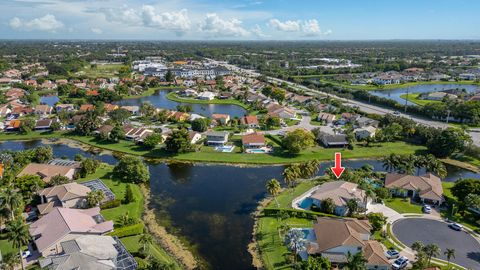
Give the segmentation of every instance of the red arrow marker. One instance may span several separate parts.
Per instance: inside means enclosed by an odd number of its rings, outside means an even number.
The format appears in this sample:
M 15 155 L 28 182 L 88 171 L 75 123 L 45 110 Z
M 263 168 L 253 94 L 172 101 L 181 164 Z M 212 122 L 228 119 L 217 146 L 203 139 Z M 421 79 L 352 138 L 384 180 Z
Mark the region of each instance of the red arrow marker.
M 341 164 L 341 154 L 340 152 L 336 152 L 335 155 L 335 167 L 331 167 L 332 172 L 334 173 L 337 179 L 342 175 L 345 169 L 345 167 L 342 167 Z

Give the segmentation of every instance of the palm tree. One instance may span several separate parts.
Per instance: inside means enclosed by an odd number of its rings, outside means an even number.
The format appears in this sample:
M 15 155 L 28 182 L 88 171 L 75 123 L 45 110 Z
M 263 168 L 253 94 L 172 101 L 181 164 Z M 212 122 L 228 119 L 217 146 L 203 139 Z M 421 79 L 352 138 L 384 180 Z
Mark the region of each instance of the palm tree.
M 18 249 L 20 258 L 22 257 L 22 248 L 23 246 L 28 244 L 30 240 L 30 236 L 29 234 L 28 227 L 21 218 L 16 220 L 11 220 L 7 225 L 8 236 L 8 240 L 11 242 L 13 247 Z M 22 269 L 25 269 L 24 266 L 22 258 L 21 261 Z
M 293 164 L 284 169 L 283 175 L 286 185 L 290 187 L 293 187 L 298 179 L 299 179 L 301 175 L 301 171 L 299 166 L 297 164 Z
M 141 246 L 141 253 L 146 254 L 148 253 L 149 248 L 152 243 L 153 245 L 153 239 L 151 235 L 149 234 L 144 234 L 146 233 L 142 234 L 140 238 L 139 239 L 139 243 Z
M 280 193 L 281 187 L 279 181 L 276 179 L 274 178 L 267 182 L 266 187 L 267 190 L 269 194 L 273 196 L 277 206 L 278 208 L 279 206 L 276 196 Z
M 349 252 L 348 251 L 347 257 L 347 261 L 346 266 L 348 270 L 366 270 L 366 263 L 369 261 L 362 255 L 364 254 L 360 251 L 353 255 Z
M 393 171 L 398 167 L 399 163 L 399 159 L 397 155 L 393 153 L 388 156 L 385 156 L 382 160 L 384 169 L 391 173 Z
M 355 199 L 351 199 L 347 201 L 346 206 L 348 210 L 348 214 L 349 216 L 353 216 L 358 210 L 358 204 L 356 200 Z
M 455 258 L 455 249 L 450 249 L 448 247 L 444 253 L 444 255 L 446 255 L 448 263 L 447 269 L 448 268 L 449 270 L 450 266 L 450 262 L 452 258 Z
M 433 244 L 429 244 L 424 247 L 425 254 L 427 255 L 428 259 L 428 265 L 430 265 L 432 257 L 436 257 L 440 255 L 441 250 L 437 245 Z
M 427 172 L 431 172 L 437 175 L 441 178 L 442 178 L 446 177 L 447 173 L 447 171 L 445 165 L 440 160 L 436 158 L 432 155 L 430 155 L 427 158 L 426 168 Z
M 417 169 L 417 175 L 420 175 L 420 169 L 426 166 L 427 162 L 427 158 L 424 156 L 420 156 L 422 155 L 415 157 L 414 165 Z
M 411 248 L 413 251 L 418 252 L 422 251 L 424 247 L 423 243 L 419 241 L 415 241 L 412 245 Z
M 13 188 L 5 188 L 0 194 L 0 203 L 7 209 L 11 216 L 12 221 L 15 217 L 15 211 L 22 205 L 23 201 L 21 196 L 19 192 L 18 194 Z
M 9 252 L 11 253 L 6 253 L 3 257 L 1 264 L 0 262 L 1 269 L 10 270 L 14 270 L 16 266 L 20 263 L 20 258 L 17 253 L 13 252 Z
M 305 246 L 306 242 L 304 238 L 304 233 L 300 230 L 291 230 L 285 237 L 285 241 L 287 245 L 287 246 L 293 253 L 294 257 L 294 261 L 296 262 L 297 256 L 297 254 L 306 248 Z
M 95 207 L 99 205 L 101 201 L 105 198 L 105 196 L 104 192 L 100 190 L 95 190 L 97 191 L 92 191 L 87 194 L 87 202 L 90 207 Z
M 365 208 L 364 210 L 366 214 L 367 208 L 368 199 L 371 198 L 373 202 L 374 199 L 375 201 L 376 194 L 372 188 L 369 187 L 364 189 L 365 190 L 364 203 Z

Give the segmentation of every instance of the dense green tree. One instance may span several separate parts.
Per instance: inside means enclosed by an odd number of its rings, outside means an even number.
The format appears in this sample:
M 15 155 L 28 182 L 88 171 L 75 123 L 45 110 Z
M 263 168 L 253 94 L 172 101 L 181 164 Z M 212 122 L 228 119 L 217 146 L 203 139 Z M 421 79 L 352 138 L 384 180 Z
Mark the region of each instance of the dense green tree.
M 152 103 L 147 102 L 143 102 L 140 107 L 140 113 L 144 116 L 148 118 L 149 118 L 153 117 L 156 111 L 156 107 L 151 104 Z
M 49 161 L 53 159 L 54 157 L 52 148 L 49 146 L 40 146 L 34 149 L 34 157 L 33 161 L 39 163 L 44 163 Z
M 367 214 L 367 217 L 372 227 L 374 232 L 381 230 L 384 225 L 386 224 L 387 218 L 381 213 L 372 213 L 374 212 Z
M 0 205 L 1 207 L 6 209 L 10 214 L 11 220 L 15 219 L 15 214 L 18 209 L 22 204 L 23 202 L 22 197 L 17 191 L 10 187 L 7 187 L 0 191 Z
M 34 194 L 35 194 L 45 186 L 45 182 L 37 175 L 22 175 L 24 176 L 17 177 L 15 180 L 15 185 L 20 191 L 20 192 L 25 200 L 31 199 Z
M 131 184 L 127 184 L 129 185 L 126 185 L 126 189 L 125 194 L 124 203 L 127 204 L 134 202 L 135 202 L 135 197 L 132 189 Z
M 101 190 L 95 190 L 97 191 L 92 191 L 87 194 L 87 203 L 89 207 L 95 207 L 99 205 L 101 201 L 105 198 L 105 195 L 103 191 Z
M 51 186 L 55 186 L 70 183 L 68 182 L 72 182 L 71 181 L 68 177 L 61 175 L 54 175 L 50 180 L 48 184 Z
M 125 138 L 125 133 L 124 129 L 120 126 L 115 126 L 110 132 L 109 136 L 108 137 L 109 141 L 113 142 L 117 142 Z
M 97 116 L 94 112 L 90 111 L 89 111 L 84 114 L 84 116 L 81 120 L 76 123 L 75 128 L 76 132 L 80 134 L 81 135 L 85 135 L 87 136 L 93 134 L 91 133 L 97 129 L 98 129 L 99 124 L 99 120 Z
M 351 199 L 347 201 L 346 206 L 348 210 L 348 215 L 350 216 L 354 216 L 358 211 L 358 203 L 355 199 Z
M 321 211 L 324 213 L 330 214 L 334 214 L 335 212 L 335 207 L 336 207 L 334 202 L 332 198 L 327 198 L 321 202 Z
M 359 251 L 353 255 L 349 252 L 348 251 L 347 257 L 347 261 L 346 265 L 345 265 L 348 270 L 365 270 L 367 269 L 366 265 L 368 261 L 364 256 L 362 251 Z
M 185 129 L 181 129 L 179 130 L 174 130 L 170 135 L 165 141 L 165 147 L 167 151 L 174 153 L 184 153 L 190 151 L 192 148 L 189 137 L 188 131 Z
M 19 131 L 23 134 L 27 134 L 33 131 L 35 127 L 36 122 L 35 121 L 33 118 L 25 118 L 25 119 L 21 121 L 21 126 L 20 124 Z
M 81 161 L 80 166 L 79 173 L 82 178 L 86 177 L 88 175 L 95 173 L 100 163 L 98 160 L 91 158 L 86 158 Z
M 332 267 L 330 261 L 325 257 L 319 256 L 313 257 L 315 256 L 309 256 L 307 260 L 302 262 L 301 270 L 320 270 L 331 269 Z
M 301 151 L 306 149 L 314 145 L 314 137 L 312 133 L 303 129 L 297 129 L 295 130 L 287 133 L 283 139 L 282 142 L 283 147 L 289 152 L 293 154 L 297 154 Z
M 161 134 L 157 134 L 156 133 L 149 135 L 144 139 L 143 144 L 146 147 L 150 149 L 154 149 L 156 146 L 162 142 L 163 138 Z
M 117 124 L 122 125 L 130 118 L 131 114 L 130 112 L 125 109 L 121 108 L 119 108 L 108 113 L 109 116 L 111 120 L 115 122 Z
M 14 252 L 9 252 L 11 253 L 2 254 L 2 260 L 0 263 L 0 269 L 9 270 L 15 270 L 16 268 L 20 263 L 20 259 L 19 254 Z
M 207 130 L 208 126 L 207 120 L 204 118 L 198 118 L 194 120 L 193 120 L 191 124 L 193 132 L 194 131 L 200 132 L 204 132 Z
M 471 141 L 471 137 L 462 130 L 453 128 L 449 128 L 442 131 L 439 136 L 434 136 L 427 144 L 428 150 L 434 155 L 441 158 L 447 157 L 456 152 L 459 152 L 464 150 L 466 146 Z
M 457 181 L 456 181 L 454 185 L 451 190 L 452 194 L 460 201 L 464 201 L 462 200 L 467 197 L 469 194 L 473 194 L 480 195 L 480 179 L 461 179 Z
M 165 76 L 165 80 L 168 82 L 173 82 L 175 80 L 175 76 L 172 72 L 171 70 L 168 70 Z
M 113 169 L 113 174 L 116 178 L 126 182 L 133 183 L 145 183 L 149 181 L 150 176 L 148 168 L 145 164 L 140 158 L 132 156 L 123 156 Z

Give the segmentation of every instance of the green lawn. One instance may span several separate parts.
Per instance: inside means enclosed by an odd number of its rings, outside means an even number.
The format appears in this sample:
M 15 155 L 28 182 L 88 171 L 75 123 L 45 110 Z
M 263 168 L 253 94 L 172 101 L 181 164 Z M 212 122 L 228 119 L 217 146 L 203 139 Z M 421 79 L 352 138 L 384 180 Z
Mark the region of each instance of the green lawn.
M 150 245 L 150 254 L 157 259 L 161 261 L 169 263 L 174 265 L 174 269 L 181 269 L 181 267 L 162 249 L 155 245 Z M 135 235 L 137 236 L 133 236 L 125 237 L 120 239 L 130 253 L 136 253 L 138 252 L 140 248 L 139 239 L 140 239 L 140 235 Z
M 408 101 L 416 104 L 422 106 L 424 106 L 429 103 L 442 103 L 442 101 L 430 100 L 421 99 L 419 98 L 420 94 L 416 93 L 412 93 L 408 94 Z M 400 95 L 400 98 L 405 99 L 407 99 L 407 94 L 404 94 Z
M 119 72 L 122 67 L 125 67 L 125 65 L 115 64 L 105 64 L 103 65 L 99 64 L 94 68 L 93 68 L 89 65 L 84 66 L 79 72 L 76 72 L 80 75 L 84 75 L 88 77 L 95 78 L 108 78 L 112 77 L 117 76 Z
M 322 180 L 306 180 L 301 182 L 292 190 L 293 189 L 288 189 L 284 190 L 281 194 L 277 196 L 277 200 L 280 208 L 292 208 L 291 204 L 293 200 L 294 199 L 307 191 L 317 185 L 321 184 Z M 267 207 L 277 207 L 277 206 L 274 200 L 272 200 Z
M 118 207 L 107 209 L 101 211 L 102 215 L 108 220 L 112 220 L 114 221 L 120 216 L 127 212 L 128 212 L 130 216 L 139 219 L 141 219 L 143 208 L 143 197 L 140 190 L 139 186 L 131 183 L 132 190 L 136 201 L 128 204 L 122 204 Z M 103 163 L 97 170 L 97 172 L 84 178 L 77 180 L 80 182 L 82 182 L 94 179 L 101 179 L 110 190 L 115 194 L 116 198 L 121 200 L 125 197 L 125 193 L 127 184 L 116 180 L 111 180 L 111 174 L 113 167 L 109 165 Z
M 290 253 L 283 242 L 283 237 L 280 238 L 278 230 L 282 222 L 293 228 L 307 228 L 313 226 L 313 221 L 306 219 L 290 218 L 283 221 L 279 221 L 273 217 L 262 217 L 258 219 L 257 242 L 261 251 L 261 258 L 265 265 L 265 269 L 292 269 L 292 265 L 288 263 L 286 257 Z
M 451 188 L 454 186 L 454 182 L 442 182 L 442 184 L 444 196 L 452 198 L 454 198 L 451 192 Z
M 166 97 L 170 100 L 178 102 L 186 103 L 205 104 L 227 104 L 236 105 L 241 107 L 247 110 L 249 109 L 249 106 L 238 100 L 234 99 L 220 99 L 206 100 L 202 100 L 187 98 L 182 98 L 177 96 L 175 92 L 169 92 Z
M 44 139 L 51 139 L 60 138 L 64 132 L 59 131 L 55 132 L 43 131 L 44 132 L 35 131 L 27 134 L 13 133 L 7 133 L 1 132 L 0 135 L 0 141 L 21 140 L 25 140 Z
M 0 248 L 1 254 L 4 256 L 6 254 L 14 252 L 17 253 L 18 251 L 18 250 L 13 248 L 12 244 L 6 239 L 6 235 L 7 234 L 3 233 L 2 234 L 0 237 Z
M 409 198 L 393 198 L 385 201 L 385 205 L 391 208 L 401 214 L 406 213 L 422 214 L 422 206 L 418 204 L 411 204 Z

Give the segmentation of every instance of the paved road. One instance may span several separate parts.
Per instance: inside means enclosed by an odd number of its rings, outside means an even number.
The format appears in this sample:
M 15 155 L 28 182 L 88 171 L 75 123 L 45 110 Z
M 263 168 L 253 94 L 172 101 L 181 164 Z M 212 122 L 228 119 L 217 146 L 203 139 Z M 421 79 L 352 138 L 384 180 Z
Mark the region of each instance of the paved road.
M 463 231 L 459 232 L 453 230 L 448 227 L 446 223 L 437 220 L 418 218 L 408 218 L 399 220 L 393 224 L 393 233 L 401 242 L 410 247 L 415 241 L 420 241 L 426 244 L 437 244 L 441 249 L 441 253 L 440 258 L 446 260 L 446 256 L 442 253 L 448 248 L 452 248 L 455 249 L 455 257 L 452 261 L 462 266 L 474 269 L 480 269 L 480 243 L 466 232 Z
M 381 115 L 389 114 L 393 114 L 395 110 L 388 109 L 378 106 L 364 102 L 353 100 L 346 99 L 335 95 L 323 92 L 317 90 L 311 89 L 305 86 L 288 81 L 276 78 L 270 77 L 266 77 L 270 82 L 274 82 L 279 84 L 284 83 L 288 85 L 293 88 L 300 89 L 306 92 L 311 94 L 316 95 L 328 96 L 343 101 L 346 106 L 358 107 L 362 111 L 366 113 L 373 113 Z M 446 123 L 432 120 L 408 114 L 398 113 L 398 115 L 407 118 L 409 118 L 420 124 L 437 128 L 446 128 L 450 126 Z M 230 64 L 220 63 L 229 69 L 237 72 L 244 75 L 248 76 L 257 77 L 263 75 L 255 71 L 244 69 Z M 469 133 L 472 138 L 474 145 L 480 146 L 480 133 L 470 131 Z M 209 59 L 211 61 L 218 64 L 219 62 Z

